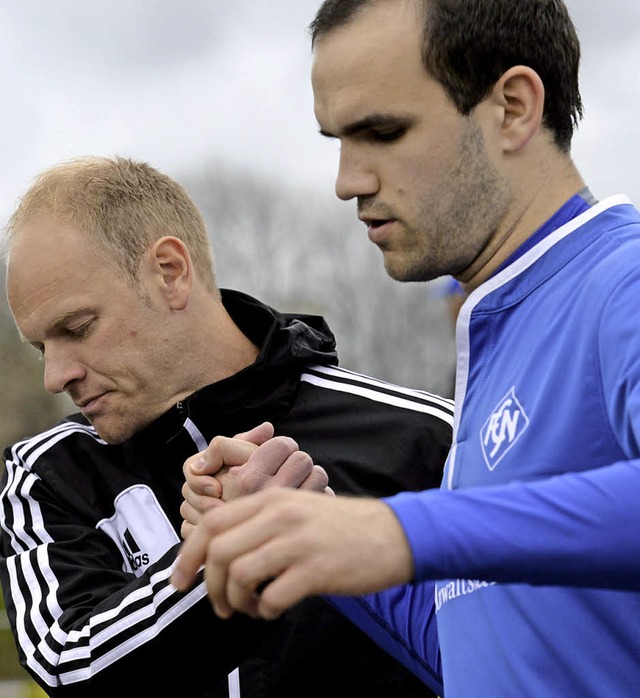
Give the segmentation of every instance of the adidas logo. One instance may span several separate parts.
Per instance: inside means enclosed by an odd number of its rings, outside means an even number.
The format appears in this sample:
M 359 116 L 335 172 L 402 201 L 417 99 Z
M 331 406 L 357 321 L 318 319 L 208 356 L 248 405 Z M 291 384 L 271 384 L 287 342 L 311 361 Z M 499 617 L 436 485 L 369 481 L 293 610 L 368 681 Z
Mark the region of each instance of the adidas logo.
M 124 532 L 121 542 L 123 548 L 127 556 L 130 566 L 134 572 L 142 566 L 147 566 L 150 562 L 148 553 L 142 552 L 139 547 L 129 529 L 128 527 Z
M 173 546 L 181 541 L 177 533 L 159 503 L 154 493 L 147 485 L 137 484 L 122 491 L 114 501 L 114 511 L 113 515 L 98 522 L 97 528 L 112 539 L 122 554 L 123 560 L 123 569 L 139 576 L 145 572 L 149 565 L 156 562 Z

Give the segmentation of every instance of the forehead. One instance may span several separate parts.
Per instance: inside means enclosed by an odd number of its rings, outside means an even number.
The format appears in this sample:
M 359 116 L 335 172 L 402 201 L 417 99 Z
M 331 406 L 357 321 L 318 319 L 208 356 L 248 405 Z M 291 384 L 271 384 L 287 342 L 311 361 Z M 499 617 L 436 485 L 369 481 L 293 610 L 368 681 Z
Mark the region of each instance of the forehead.
M 30 281 L 38 285 L 38 278 L 49 278 L 50 274 L 72 277 L 76 274 L 85 274 L 86 270 L 100 262 L 101 256 L 98 250 L 72 224 L 58 220 L 46 214 L 38 214 L 30 219 L 15 233 L 10 246 L 7 265 L 8 282 L 10 286 L 28 285 Z
M 419 7 L 415 0 L 382 0 L 360 10 L 350 21 L 319 37 L 314 46 L 311 80 L 313 88 L 316 117 L 323 128 L 325 121 L 340 123 L 346 118 L 353 119 L 364 118 L 366 113 L 358 114 L 357 110 L 369 111 L 373 109 L 387 112 L 392 105 L 402 109 L 412 100 L 420 96 L 429 80 L 422 65 L 422 21 Z
M 109 278 L 101 254 L 71 225 L 58 222 L 49 217 L 38 216 L 27 222 L 16 234 L 11 244 L 7 265 L 7 298 L 18 327 L 24 333 L 31 326 L 43 326 L 53 318 L 85 306 L 98 288 L 103 290 Z

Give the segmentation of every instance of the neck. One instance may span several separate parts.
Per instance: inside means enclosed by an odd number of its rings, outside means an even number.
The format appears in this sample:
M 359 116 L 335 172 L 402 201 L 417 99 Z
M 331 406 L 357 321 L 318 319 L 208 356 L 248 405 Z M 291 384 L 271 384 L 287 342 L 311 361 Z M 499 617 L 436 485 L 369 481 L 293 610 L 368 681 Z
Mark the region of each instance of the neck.
M 204 386 L 226 379 L 254 363 L 259 355 L 260 349 L 245 336 L 234 322 L 219 299 L 214 300 L 208 294 L 205 299 L 194 299 L 193 306 L 190 310 L 190 320 L 184 330 L 184 341 L 179 349 L 180 363 L 180 371 L 185 379 L 183 383 L 183 397 L 192 393 Z
M 563 154 L 555 159 L 551 165 L 539 163 L 527 165 L 527 176 L 523 177 L 520 185 L 515 187 L 511 197 L 513 202 L 499 228 L 491 238 L 483 253 L 466 269 L 457 278 L 467 294 L 489 279 L 509 256 L 532 235 L 568 200 L 584 188 L 585 183 L 570 158 Z M 538 176 L 532 180 L 529 172 L 537 172 Z

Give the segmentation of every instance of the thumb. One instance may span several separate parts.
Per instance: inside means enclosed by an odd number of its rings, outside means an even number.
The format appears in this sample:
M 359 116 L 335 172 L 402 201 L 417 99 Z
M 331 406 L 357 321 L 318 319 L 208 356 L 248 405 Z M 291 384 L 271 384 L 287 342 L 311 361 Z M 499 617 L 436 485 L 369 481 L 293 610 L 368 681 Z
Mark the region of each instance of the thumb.
M 264 422 L 248 431 L 236 434 L 234 438 L 241 440 L 250 442 L 258 446 L 273 438 L 275 429 L 270 422 Z

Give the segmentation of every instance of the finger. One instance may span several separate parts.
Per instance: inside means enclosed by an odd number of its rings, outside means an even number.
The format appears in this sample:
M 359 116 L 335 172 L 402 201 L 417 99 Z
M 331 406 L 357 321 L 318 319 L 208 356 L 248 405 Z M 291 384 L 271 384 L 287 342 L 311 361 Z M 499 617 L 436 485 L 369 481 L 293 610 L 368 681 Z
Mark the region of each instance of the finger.
M 180 531 L 183 540 L 187 540 L 190 534 L 195 530 L 195 526 L 187 521 L 188 520 L 183 520 Z
M 313 594 L 312 586 L 303 584 L 300 580 L 296 568 L 292 566 L 285 570 L 279 575 L 265 584 L 261 592 L 257 597 L 253 617 L 268 620 L 273 620 L 304 598 Z
M 327 472 L 320 466 L 314 465 L 311 472 L 304 481 L 300 484 L 299 489 L 304 489 L 314 491 L 322 492 L 328 489 L 329 478 Z
M 203 498 L 207 501 L 204 507 L 194 507 L 185 499 L 180 506 L 180 513 L 183 519 L 183 524 L 181 525 L 181 533 L 184 540 L 191 533 L 193 528 L 198 524 L 205 511 L 215 507 L 224 506 L 223 500 L 215 498 Z M 186 535 L 182 530 L 183 525 L 185 527 Z
M 187 462 L 192 473 L 196 475 L 213 475 L 223 466 L 230 466 L 243 465 L 257 448 L 255 444 L 239 439 L 221 436 L 216 436 L 204 451 L 191 457 Z
M 204 456 L 204 451 L 201 451 L 186 459 L 183 465 L 183 473 L 186 479 L 192 473 L 196 472 L 196 468 L 193 466 Z
M 274 426 L 269 422 L 264 422 L 248 431 L 236 434 L 234 438 L 250 442 L 256 445 L 260 445 L 274 436 Z
M 171 583 L 176 589 L 183 591 L 193 584 L 198 570 L 211 557 L 220 568 L 214 580 L 220 586 L 219 576 L 226 578 L 226 563 L 234 557 L 233 534 L 234 527 L 242 528 L 241 524 L 255 515 L 261 504 L 260 494 L 242 498 L 231 504 L 212 508 L 202 515 L 197 525 L 180 549 L 171 577 Z M 217 545 L 224 538 L 223 533 L 228 530 L 231 537 L 231 544 L 226 547 Z M 224 600 L 224 594 L 218 595 Z
M 222 499 L 214 497 L 196 497 L 191 494 L 189 499 L 185 498 L 180 506 L 180 513 L 183 519 L 196 526 L 203 514 L 211 508 L 220 506 L 225 503 Z
M 201 512 L 206 511 L 206 501 L 211 498 L 201 495 L 193 491 L 193 489 L 186 482 L 181 489 L 183 500 L 189 504 L 194 509 Z M 196 523 L 196 520 L 191 522 Z M 184 515 L 183 518 L 187 518 Z
M 312 474 L 314 467 L 313 461 L 307 453 L 302 451 L 294 451 L 286 458 L 278 468 L 272 471 L 272 476 L 269 482 L 269 486 L 274 487 L 285 487 L 298 488 Z
M 207 592 L 216 614 L 223 618 L 228 618 L 234 610 L 240 610 L 248 615 L 256 617 L 256 588 L 279 572 L 277 558 L 273 558 L 276 562 L 275 567 L 271 562 L 268 552 L 270 539 L 281 529 L 282 523 L 272 516 L 269 492 L 264 492 L 247 496 L 236 503 L 235 510 L 239 509 L 238 505 L 253 500 L 252 505 L 242 512 L 242 520 L 236 520 L 235 524 L 218 533 L 208 546 L 205 570 Z M 254 558 L 261 562 L 265 563 L 263 567 L 255 566 L 251 562 Z
M 181 490 L 182 496 L 186 499 L 193 499 L 192 504 L 197 507 L 196 497 L 205 499 L 218 498 L 222 497 L 222 484 L 216 477 L 208 475 L 196 475 L 192 473 L 187 476 Z
M 269 440 L 257 448 L 248 459 L 245 465 L 244 470 L 254 470 L 258 473 L 269 476 L 275 476 L 293 454 L 297 454 L 291 464 L 287 464 L 282 477 L 285 478 L 290 469 L 295 469 L 295 463 L 305 463 L 307 470 L 305 477 L 309 474 L 312 463 L 309 455 L 298 450 L 298 444 L 289 437 L 279 436 Z
M 185 541 L 181 547 L 172 572 L 170 580 L 171 584 L 179 591 L 185 591 L 190 588 L 194 581 L 199 568 L 206 560 L 209 537 L 204 526 L 199 527 L 197 525 L 185 539 Z
M 223 604 L 226 608 L 241 612 L 255 618 L 260 617 L 258 606 L 260 596 L 265 588 L 286 569 L 289 552 L 286 545 L 280 544 L 269 535 L 263 535 L 269 523 L 259 520 L 255 525 L 260 532 L 259 537 L 252 536 L 248 544 L 246 537 L 241 544 L 244 551 L 229 562 L 226 575 Z M 216 574 L 214 567 L 208 565 L 205 572 L 210 598 L 216 608 L 221 601 L 209 583 L 209 577 Z M 277 617 L 274 610 L 272 618 Z M 285 552 L 279 555 L 278 550 Z M 236 540 L 233 545 L 239 545 Z
M 196 508 L 190 504 L 191 503 L 184 499 L 180 506 L 180 514 L 183 520 L 188 523 L 194 526 L 197 524 L 201 517 L 201 512 Z
M 262 572 L 251 565 L 255 552 L 262 559 L 262 547 L 268 543 L 264 525 L 259 521 L 252 520 L 243 530 L 234 527 L 229 536 L 229 540 L 219 539 L 211 546 L 205 569 L 205 577 L 207 585 L 207 592 L 216 614 L 223 618 L 228 618 L 235 611 L 240 611 L 251 617 L 258 617 L 257 610 L 258 590 L 276 574 L 277 569 L 270 566 L 264 568 Z
M 315 575 L 307 575 L 307 580 L 300 570 L 305 569 L 296 563 L 296 559 L 286 539 L 282 540 L 270 539 L 243 555 L 233 560 L 228 568 L 226 584 L 226 603 L 234 609 L 255 618 L 273 620 L 304 597 L 310 595 L 315 589 Z
M 264 590 L 274 579 L 276 572 L 272 572 L 273 567 L 257 567 L 254 561 L 264 556 L 264 549 L 259 549 L 256 554 L 250 553 L 234 560 L 229 566 L 226 581 L 226 596 L 225 603 L 235 611 L 239 611 L 253 618 L 260 618 L 259 606 L 260 597 Z M 276 618 L 275 611 L 272 618 Z M 247 573 L 242 572 L 246 569 Z M 206 576 L 209 572 L 207 569 Z M 278 573 L 282 570 L 278 569 Z

